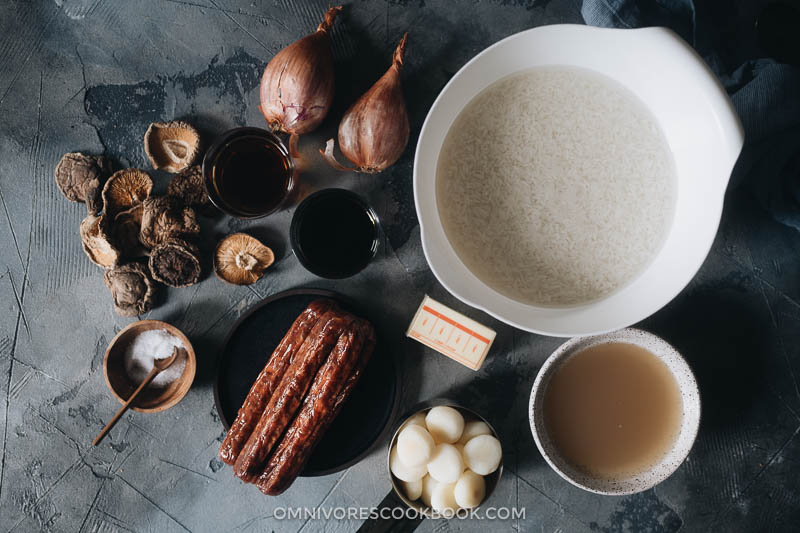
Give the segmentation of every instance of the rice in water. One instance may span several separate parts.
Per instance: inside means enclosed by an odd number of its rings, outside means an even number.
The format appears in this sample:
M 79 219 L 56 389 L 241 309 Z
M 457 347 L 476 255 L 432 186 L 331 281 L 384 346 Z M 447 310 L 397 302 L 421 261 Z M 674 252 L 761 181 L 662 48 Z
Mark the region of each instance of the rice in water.
M 444 142 L 437 166 L 437 203 L 446 235 L 461 260 L 479 279 L 502 294 L 524 303 L 553 306 L 575 305 L 598 299 L 622 287 L 643 271 L 663 243 L 672 216 L 675 193 L 675 165 L 667 143 L 653 115 L 633 93 L 610 78 L 587 70 L 569 67 L 543 67 L 519 73 L 496 82 L 474 98 L 457 117 Z

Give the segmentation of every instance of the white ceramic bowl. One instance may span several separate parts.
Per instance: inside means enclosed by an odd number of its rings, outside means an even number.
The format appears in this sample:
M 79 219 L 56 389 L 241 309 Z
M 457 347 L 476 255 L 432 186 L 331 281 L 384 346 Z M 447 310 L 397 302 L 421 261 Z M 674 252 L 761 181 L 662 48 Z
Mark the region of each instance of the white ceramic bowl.
M 668 343 L 656 335 L 633 328 L 629 328 L 603 335 L 570 339 L 549 356 L 541 368 L 534 383 L 529 402 L 529 422 L 537 447 L 546 461 L 562 478 L 587 491 L 607 495 L 620 495 L 636 493 L 649 489 L 669 477 L 683 462 L 691 450 L 699 429 L 701 407 L 698 387 L 691 369 L 679 353 Z M 683 414 L 680 431 L 670 451 L 656 464 L 646 471 L 626 479 L 608 480 L 593 478 L 576 469 L 563 459 L 548 437 L 543 417 L 543 401 L 547 385 L 551 377 L 570 356 L 591 346 L 609 342 L 622 342 L 638 345 L 648 350 L 664 362 L 676 379 L 683 404 Z
M 420 133 L 414 164 L 414 194 L 425 256 L 437 279 L 458 299 L 520 329 L 555 336 L 591 335 L 622 328 L 644 319 L 668 303 L 687 285 L 705 260 L 718 228 L 726 186 L 743 144 L 743 128 L 725 92 L 701 58 L 673 32 L 662 27 L 627 30 L 598 28 L 578 25 L 552 25 L 521 32 L 492 45 L 467 63 L 450 81 L 433 104 Z M 567 65 L 587 68 L 611 77 L 635 93 L 658 119 L 674 157 L 677 175 L 677 196 L 673 223 L 662 248 L 646 270 L 626 286 L 604 298 L 585 305 L 557 308 L 528 305 L 504 296 L 480 281 L 459 259 L 446 236 L 440 220 L 436 200 L 435 174 L 440 150 L 453 121 L 472 98 L 492 83 L 518 71 L 545 65 Z

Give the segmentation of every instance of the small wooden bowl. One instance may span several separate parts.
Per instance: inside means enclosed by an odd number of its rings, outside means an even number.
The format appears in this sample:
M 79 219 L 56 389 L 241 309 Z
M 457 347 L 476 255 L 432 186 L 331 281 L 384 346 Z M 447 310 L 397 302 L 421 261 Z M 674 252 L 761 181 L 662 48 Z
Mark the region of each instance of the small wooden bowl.
M 132 323 L 120 331 L 111 341 L 106 351 L 103 366 L 105 380 L 107 385 L 113 394 L 121 403 L 125 402 L 139 385 L 131 380 L 125 369 L 124 362 L 124 354 L 136 336 L 146 331 L 162 329 L 181 340 L 185 348 L 186 358 L 184 370 L 181 376 L 164 388 L 155 388 L 147 387 L 141 392 L 131 409 L 140 412 L 152 413 L 164 411 L 178 403 L 188 392 L 194 379 L 196 371 L 196 356 L 193 348 L 187 337 L 177 328 L 165 322 L 156 320 L 143 320 Z

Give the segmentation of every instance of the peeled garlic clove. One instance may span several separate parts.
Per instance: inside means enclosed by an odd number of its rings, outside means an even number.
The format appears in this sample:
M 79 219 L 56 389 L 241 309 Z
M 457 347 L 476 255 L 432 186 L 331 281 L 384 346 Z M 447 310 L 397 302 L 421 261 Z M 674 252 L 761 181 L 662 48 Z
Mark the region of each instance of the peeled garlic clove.
M 458 504 L 455 498 L 454 492 L 456 484 L 454 483 L 438 483 L 431 493 L 431 507 L 435 510 L 441 513 L 446 517 L 451 516 L 458 510 Z
M 495 471 L 499 466 L 502 456 L 502 449 L 499 440 L 490 435 L 480 435 L 473 438 L 465 444 L 463 454 L 465 463 L 469 469 L 478 474 L 483 475 L 488 475 Z
M 401 488 L 402 488 L 406 496 L 409 500 L 414 501 L 420 498 L 422 492 L 423 480 L 417 480 L 419 481 L 410 482 L 400 481 Z
M 476 420 L 465 423 L 463 431 L 458 443 L 463 445 L 474 437 L 481 435 L 491 435 L 492 433 L 489 425 L 482 421 Z
M 431 506 L 431 500 L 433 492 L 440 483 L 431 476 L 426 474 L 421 481 L 422 487 L 420 498 L 425 505 Z
M 483 477 L 469 470 L 462 473 L 455 485 L 454 492 L 455 501 L 459 507 L 467 509 L 478 506 L 483 500 L 485 496 L 485 481 Z
M 463 458 L 464 444 L 457 443 L 453 445 L 458 451 L 460 455 L 461 454 L 463 460 Z
M 464 425 L 464 419 L 460 412 L 453 408 L 448 406 L 438 406 L 431 409 L 426 416 L 426 426 L 431 435 L 437 443 L 454 443 L 458 441 L 463 431 Z
M 404 428 L 410 425 L 419 425 L 425 428 L 426 427 L 425 418 L 425 413 L 420 412 L 415 414 L 410 417 L 406 421 L 403 425 Z
M 405 465 L 414 467 L 421 466 L 425 466 L 434 451 L 435 444 L 433 439 L 426 429 L 418 425 L 411 425 L 404 428 L 399 434 L 397 440 L 397 445 L 398 455 L 400 459 Z
M 427 465 L 427 471 L 433 478 L 442 483 L 455 483 L 464 469 L 464 462 L 460 453 L 452 444 L 440 444 L 437 445 L 431 458 Z
M 425 465 L 416 467 L 406 466 L 400 459 L 397 453 L 397 445 L 391 449 L 389 462 L 392 474 L 402 481 L 411 482 L 421 480 L 427 472 Z

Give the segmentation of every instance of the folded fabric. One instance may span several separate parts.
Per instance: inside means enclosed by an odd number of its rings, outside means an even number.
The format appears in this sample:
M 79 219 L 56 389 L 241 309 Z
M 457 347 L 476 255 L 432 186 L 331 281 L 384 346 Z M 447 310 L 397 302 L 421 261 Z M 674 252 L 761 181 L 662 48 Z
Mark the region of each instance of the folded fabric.
M 766 58 L 759 48 L 753 24 L 758 13 L 728 0 L 715 0 L 696 6 L 692 0 L 666 0 L 637 2 L 633 0 L 583 0 L 582 14 L 586 23 L 593 26 L 627 28 L 663 26 L 673 29 L 697 50 L 725 86 L 742 121 L 745 132 L 745 145 L 732 175 L 731 186 L 750 186 L 762 204 L 776 220 L 800 230 L 800 68 Z

